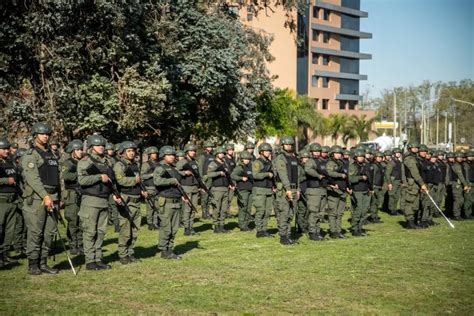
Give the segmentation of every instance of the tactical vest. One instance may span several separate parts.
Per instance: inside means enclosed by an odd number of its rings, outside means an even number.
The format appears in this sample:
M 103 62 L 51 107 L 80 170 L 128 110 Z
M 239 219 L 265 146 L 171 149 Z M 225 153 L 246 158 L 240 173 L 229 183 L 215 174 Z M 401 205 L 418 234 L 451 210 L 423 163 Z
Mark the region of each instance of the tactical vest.
M 430 184 L 436 184 L 436 185 L 442 182 L 442 175 L 439 164 L 437 163 L 428 162 L 425 167 L 426 177 L 426 182 Z
M 236 163 L 234 159 L 232 158 L 228 158 L 226 155 L 225 159 L 225 163 L 226 163 L 229 170 L 229 173 L 232 173 L 236 166 Z
M 185 170 L 189 170 L 194 174 L 190 176 L 186 176 L 182 177 L 181 185 L 185 186 L 197 186 L 198 182 L 195 176 L 193 175 L 198 175 L 199 173 L 199 168 L 197 163 L 195 160 L 186 158 L 188 162 L 187 163 L 185 167 Z
M 402 162 L 398 159 L 395 158 L 391 161 L 393 161 L 393 168 L 391 176 L 393 176 L 395 180 L 402 180 Z
M 244 165 L 242 164 L 243 171 L 243 175 L 241 176 L 245 176 L 249 178 L 248 179 L 246 182 L 241 181 L 237 182 L 237 189 L 240 191 L 251 191 L 253 187 L 253 176 L 251 164 L 250 162 L 248 165 Z
M 447 168 L 447 164 L 445 162 L 441 161 L 437 161 L 436 165 L 437 164 L 441 174 L 440 173 L 441 182 L 444 182 L 446 178 Z
M 153 176 L 154 171 L 159 164 L 156 160 L 149 160 L 145 163 L 147 163 L 149 167 L 149 172 L 146 174 L 152 174 Z M 153 177 L 152 177 L 143 181 L 145 186 L 148 187 L 154 187 Z
M 15 180 L 16 185 L 12 185 L 2 184 L 0 186 L 0 194 L 11 194 L 18 193 L 18 186 L 19 182 L 18 179 L 19 179 L 18 175 L 17 170 L 12 162 L 8 160 L 5 160 L 4 162 L 0 164 L 0 178 L 14 178 Z
M 369 190 L 369 180 L 360 180 L 351 186 L 354 192 L 365 192 Z M 364 175 L 368 177 L 368 172 L 367 167 L 365 164 L 361 164 L 355 161 L 354 165 L 357 169 L 356 176 L 360 176 L 358 177 L 364 176 Z
M 321 181 L 318 177 L 314 177 L 308 174 L 306 174 L 306 184 L 307 188 L 317 188 L 322 187 L 322 185 Z M 318 169 L 318 160 L 314 158 L 310 158 L 314 161 L 316 167 L 316 171 L 319 173 L 317 169 Z
M 321 157 L 316 159 L 315 159 L 317 166 L 317 172 L 320 174 L 325 176 L 326 177 L 319 181 L 322 187 L 326 187 L 328 186 L 330 181 L 329 180 L 327 177 L 328 177 L 327 169 L 326 164 L 327 166 L 328 159 L 325 159 Z
M 177 186 L 173 185 L 170 185 L 166 186 L 157 186 L 158 196 L 162 197 L 175 199 L 181 197 L 181 194 Z M 174 167 L 164 163 L 159 164 L 165 171 L 162 176 L 163 178 L 170 179 L 174 178 L 178 180 L 179 181 L 181 180 L 181 176 L 177 170 Z
M 474 163 L 470 162 L 468 162 L 468 165 L 469 171 L 467 175 L 468 179 L 467 181 L 471 183 L 474 183 Z
M 297 158 L 293 155 L 288 155 L 282 154 L 286 161 L 286 165 L 285 163 L 288 179 L 292 188 L 296 188 L 298 184 L 298 162 Z M 277 176 L 277 182 L 281 182 L 281 180 L 279 176 Z
M 431 183 L 428 181 L 432 181 L 430 173 L 431 169 L 430 164 L 426 159 L 421 159 L 419 160 L 420 164 L 420 174 L 424 182 Z
M 75 190 L 79 188 L 79 186 L 77 176 L 77 167 L 78 161 L 75 159 L 71 157 L 66 160 L 72 163 L 69 166 L 68 172 L 76 174 L 76 176 L 74 180 L 64 180 L 65 188 L 67 190 Z
M 414 155 L 410 153 L 406 155 L 405 159 L 409 157 L 414 157 L 416 162 L 416 166 L 419 172 L 421 170 L 420 161 L 419 157 Z M 413 179 L 413 177 L 409 168 L 405 166 L 404 165 L 405 171 L 405 177 L 408 179 Z
M 253 187 L 269 188 L 273 188 L 274 184 L 274 180 L 266 177 L 267 178 L 265 178 L 261 180 L 254 179 Z M 262 163 L 263 167 L 261 171 L 259 172 L 266 173 L 273 173 L 271 161 L 268 160 L 262 157 L 259 157 L 258 160 Z
M 212 186 L 215 187 L 227 187 L 229 186 L 229 182 L 227 177 L 225 176 L 219 176 L 212 179 Z M 228 168 L 225 163 L 221 163 L 216 160 L 214 162 L 217 166 L 216 172 L 217 171 L 223 171 L 229 174 L 229 172 Z
M 207 175 L 208 168 L 210 163 L 213 161 L 214 161 L 214 156 L 210 154 L 205 154 L 204 159 L 203 168 L 203 172 L 202 176 Z
M 347 170 L 345 170 L 345 162 L 340 159 L 336 160 L 336 159 L 331 160 L 334 161 L 337 165 L 335 172 L 342 173 L 347 175 Z M 339 189 L 343 191 L 345 191 L 347 187 L 347 179 L 337 178 L 333 178 L 333 183 L 338 185 Z
M 40 155 L 43 160 L 43 164 L 40 166 L 38 168 L 39 175 L 43 185 L 52 188 L 50 189 L 46 188 L 49 193 L 56 193 L 59 189 L 60 184 L 59 179 L 59 169 L 58 160 L 56 156 L 49 150 L 45 151 L 35 148 L 36 152 Z
M 104 183 L 100 180 L 92 185 L 81 186 L 81 191 L 82 195 L 87 196 L 91 196 L 108 199 L 112 192 L 110 184 Z M 92 163 L 86 170 L 88 175 L 93 175 L 106 174 L 111 180 L 115 179 L 113 170 L 107 163 L 103 164 L 98 160 L 91 155 L 87 157 L 90 159 Z
M 456 174 L 453 169 L 454 164 L 457 164 L 455 163 L 451 163 L 447 164 L 449 165 L 449 181 L 451 182 L 455 182 L 459 179 L 458 178 Z
M 379 186 L 379 187 L 383 186 L 384 179 L 385 169 L 381 163 L 375 163 L 376 167 L 378 167 L 378 172 L 374 173 L 374 182 L 373 182 L 375 186 Z
M 300 189 L 303 194 L 306 193 L 307 187 L 308 189 L 307 182 L 307 177 L 303 177 L 303 180 L 300 181 L 299 186 Z M 303 168 L 303 174 L 304 172 L 304 164 L 303 166 L 301 163 L 300 168 Z
M 119 185 L 118 188 L 121 193 L 128 195 L 136 196 L 138 195 L 139 196 L 141 192 L 141 189 L 139 184 L 135 184 L 134 186 L 123 186 Z M 125 162 L 119 162 L 122 163 L 125 167 L 124 173 L 126 177 L 136 177 L 136 174 L 139 174 L 139 169 L 137 164 L 133 162 L 133 163 L 129 164 Z

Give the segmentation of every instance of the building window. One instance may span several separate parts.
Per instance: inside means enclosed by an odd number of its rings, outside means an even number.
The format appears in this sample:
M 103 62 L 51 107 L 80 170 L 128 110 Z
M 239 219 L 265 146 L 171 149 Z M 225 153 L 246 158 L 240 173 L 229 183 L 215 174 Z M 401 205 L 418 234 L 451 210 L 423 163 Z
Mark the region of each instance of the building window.
M 329 100 L 327 99 L 323 99 L 322 102 L 322 110 L 328 110 L 328 106 Z
M 320 14 L 320 11 L 322 9 L 315 6 L 313 8 L 313 17 L 315 18 L 319 18 Z
M 328 65 L 329 65 L 330 58 L 328 57 L 330 56 L 324 55 L 322 57 L 322 64 L 327 66 Z
M 318 108 L 319 100 L 318 98 L 315 98 L 313 102 L 314 102 L 314 107 L 317 111 Z
M 343 100 L 340 100 L 339 103 L 339 109 L 341 110 L 345 110 L 346 108 L 347 101 Z
M 317 76 L 312 76 L 312 85 L 313 87 L 317 87 L 319 79 L 319 77 Z
M 318 64 L 319 55 L 316 53 L 312 53 L 312 63 L 314 64 Z
M 355 110 L 357 103 L 357 101 L 349 101 L 349 110 Z
M 319 36 L 320 32 L 318 31 L 313 30 L 312 35 L 312 40 L 315 41 L 319 41 Z
M 330 38 L 330 34 L 326 32 L 323 32 L 323 42 L 325 43 L 329 43 Z
M 328 21 L 330 20 L 330 14 L 329 10 L 323 10 L 323 20 Z
M 329 79 L 326 77 L 322 77 L 322 88 L 328 88 L 329 86 Z
M 247 8 L 247 21 L 252 21 L 253 19 L 254 12 L 253 5 L 248 5 Z

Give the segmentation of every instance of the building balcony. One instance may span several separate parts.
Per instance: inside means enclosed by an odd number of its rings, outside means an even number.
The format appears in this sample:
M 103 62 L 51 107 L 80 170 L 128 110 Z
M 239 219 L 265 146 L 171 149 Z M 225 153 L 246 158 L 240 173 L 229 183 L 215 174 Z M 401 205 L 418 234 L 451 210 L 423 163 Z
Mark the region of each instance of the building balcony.
M 344 51 L 332 49 L 316 47 L 312 47 L 311 50 L 314 54 L 315 53 L 326 55 L 342 57 L 353 59 L 372 59 L 372 55 L 370 54 L 361 53 L 349 51 Z
M 354 9 L 341 6 L 328 3 L 319 0 L 315 0 L 314 5 L 321 8 L 329 10 L 334 11 L 353 16 L 365 18 L 368 17 L 368 13 L 364 11 Z
M 338 34 L 350 37 L 366 39 L 368 39 L 372 38 L 372 34 L 371 33 L 363 32 L 358 31 L 349 29 L 341 28 L 334 27 L 316 23 L 312 23 L 311 27 L 314 30 Z
M 337 100 L 354 101 L 362 101 L 363 97 L 364 96 L 359 95 L 347 94 L 336 94 L 335 99 Z
M 329 71 L 315 70 L 313 74 L 315 76 L 333 78 L 341 79 L 358 80 L 367 80 L 367 75 L 364 75 L 351 73 L 333 72 Z

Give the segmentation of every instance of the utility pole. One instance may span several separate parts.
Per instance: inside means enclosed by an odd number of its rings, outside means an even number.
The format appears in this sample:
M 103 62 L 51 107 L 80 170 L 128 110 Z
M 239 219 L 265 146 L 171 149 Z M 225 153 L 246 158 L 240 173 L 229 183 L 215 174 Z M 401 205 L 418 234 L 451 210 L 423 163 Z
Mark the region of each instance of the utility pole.
M 439 139 L 439 109 L 437 109 L 436 112 L 436 148 L 438 151 L 439 147 L 438 149 Z
M 396 147 L 397 146 L 396 141 L 396 130 L 397 126 L 396 125 L 397 121 L 397 117 L 396 100 L 396 92 L 394 88 L 393 108 L 393 124 L 394 122 L 393 131 L 393 143 Z

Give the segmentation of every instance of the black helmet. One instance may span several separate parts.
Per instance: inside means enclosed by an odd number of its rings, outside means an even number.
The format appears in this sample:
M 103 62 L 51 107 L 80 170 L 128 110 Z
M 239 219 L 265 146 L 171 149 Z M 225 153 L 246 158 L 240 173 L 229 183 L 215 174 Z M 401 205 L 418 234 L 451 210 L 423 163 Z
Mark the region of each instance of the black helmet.
M 46 134 L 50 135 L 52 132 L 51 126 L 46 123 L 42 122 L 37 122 L 39 123 L 35 123 L 32 128 L 32 133 L 33 135 L 40 134 Z

